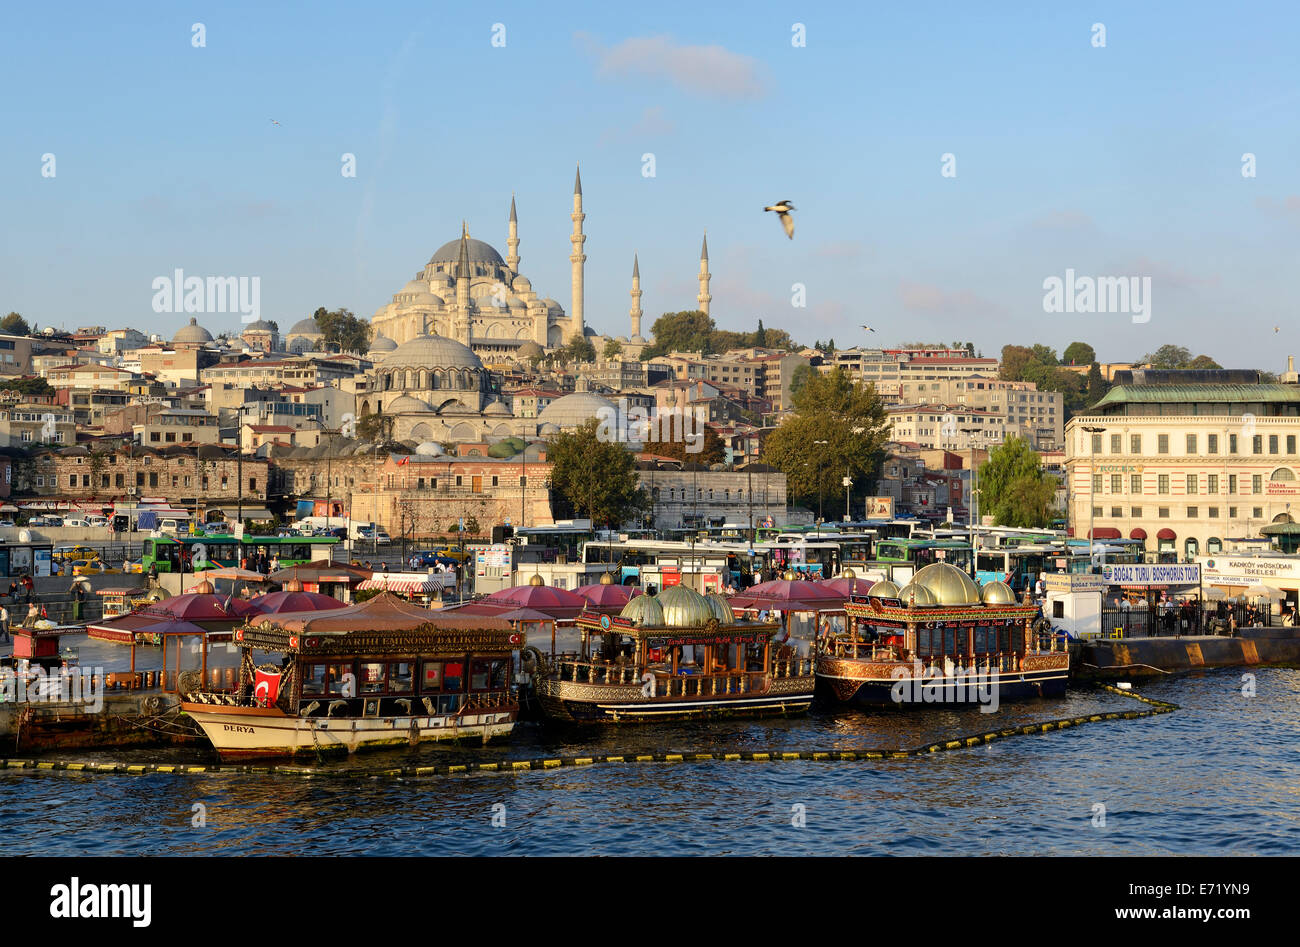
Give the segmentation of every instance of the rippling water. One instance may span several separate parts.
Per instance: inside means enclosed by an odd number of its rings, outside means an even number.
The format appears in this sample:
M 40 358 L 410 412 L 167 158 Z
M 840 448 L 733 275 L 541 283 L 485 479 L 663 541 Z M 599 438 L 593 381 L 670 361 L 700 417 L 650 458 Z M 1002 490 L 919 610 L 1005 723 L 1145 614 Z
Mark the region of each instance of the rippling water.
M 1142 693 L 1181 704 L 1181 711 L 1146 719 L 1106 722 L 950 752 L 898 760 L 851 762 L 720 762 L 613 765 L 403 780 L 351 777 L 328 779 L 226 775 L 85 776 L 73 773 L 0 771 L 0 821 L 7 854 L 651 854 L 1279 854 L 1300 852 L 1300 671 L 1263 669 L 1256 672 L 1256 697 L 1243 697 L 1241 671 L 1214 671 L 1141 685 Z M 537 755 L 741 749 L 899 748 L 1010 725 L 1141 705 L 1109 693 L 1080 690 L 1056 700 L 1004 705 L 1000 711 L 821 712 L 802 719 L 559 732 L 520 726 L 511 744 L 472 751 L 433 747 L 368 754 L 329 765 L 354 770 L 458 758 L 523 759 Z M 112 759 L 209 761 L 199 750 L 115 752 Z M 206 808 L 206 827 L 191 826 L 196 802 Z

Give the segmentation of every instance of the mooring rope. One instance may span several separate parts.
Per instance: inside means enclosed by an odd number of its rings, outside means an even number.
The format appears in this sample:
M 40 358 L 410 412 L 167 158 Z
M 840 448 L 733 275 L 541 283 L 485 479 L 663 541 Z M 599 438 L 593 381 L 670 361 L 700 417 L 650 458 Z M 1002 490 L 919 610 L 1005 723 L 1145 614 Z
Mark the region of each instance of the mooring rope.
M 206 765 L 172 764 L 130 764 L 118 762 L 79 762 L 27 759 L 2 759 L 2 768 L 106 774 L 141 774 L 211 775 L 234 774 L 342 778 L 405 778 L 483 773 L 503 773 L 605 764 L 674 763 L 720 761 L 772 762 L 791 761 L 847 762 L 907 758 L 982 745 L 998 740 L 1062 730 L 1095 722 L 1146 718 L 1179 710 L 1178 705 L 1102 683 L 1098 688 L 1150 705 L 1148 710 L 1110 711 L 1037 722 L 919 745 L 909 749 L 716 751 L 551 757 L 501 761 L 476 761 L 454 764 L 409 765 L 373 770 L 361 770 L 338 767 L 264 766 L 220 764 Z

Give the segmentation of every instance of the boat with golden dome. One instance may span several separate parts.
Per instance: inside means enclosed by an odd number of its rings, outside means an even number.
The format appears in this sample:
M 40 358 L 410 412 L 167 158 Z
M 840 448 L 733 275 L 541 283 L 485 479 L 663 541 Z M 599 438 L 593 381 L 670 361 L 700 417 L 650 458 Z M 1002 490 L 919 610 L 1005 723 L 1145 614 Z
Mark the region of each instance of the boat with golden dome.
M 704 595 L 684 585 L 674 585 L 657 594 L 633 597 L 617 616 L 585 610 L 575 621 L 582 635 L 579 652 L 546 656 L 535 653 L 538 666 L 534 687 L 543 711 L 552 719 L 583 723 L 639 723 L 647 721 L 803 714 L 812 704 L 816 684 L 812 657 L 801 657 L 794 648 L 772 640 L 782 628 L 778 622 L 738 620 L 724 597 L 714 592 Z
M 847 629 L 819 637 L 815 654 L 818 691 L 835 702 L 872 706 L 946 704 L 979 704 L 982 709 L 995 710 L 999 701 L 1041 696 L 1062 696 L 1069 676 L 1069 651 L 1040 623 L 1035 627 L 1038 607 L 1017 602 L 1014 591 L 1002 581 L 990 582 L 981 587 L 960 570 L 947 563 L 935 563 L 920 569 L 902 589 L 888 579 L 874 583 L 865 596 L 853 595 L 846 601 Z

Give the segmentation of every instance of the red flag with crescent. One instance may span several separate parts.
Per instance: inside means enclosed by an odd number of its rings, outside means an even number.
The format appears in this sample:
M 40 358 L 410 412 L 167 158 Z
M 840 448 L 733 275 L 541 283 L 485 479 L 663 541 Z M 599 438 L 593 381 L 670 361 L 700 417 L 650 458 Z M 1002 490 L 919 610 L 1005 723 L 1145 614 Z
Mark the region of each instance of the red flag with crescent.
M 267 707 L 273 705 L 278 698 L 278 692 L 282 675 L 278 672 L 272 673 L 257 670 L 255 674 L 254 691 L 254 702 L 259 706 Z

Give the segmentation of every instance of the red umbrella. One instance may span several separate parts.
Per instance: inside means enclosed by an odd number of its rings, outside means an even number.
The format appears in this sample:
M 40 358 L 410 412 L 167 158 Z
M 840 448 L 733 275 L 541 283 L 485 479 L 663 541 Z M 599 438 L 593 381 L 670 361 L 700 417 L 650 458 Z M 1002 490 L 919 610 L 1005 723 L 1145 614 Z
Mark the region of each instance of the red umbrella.
M 798 610 L 828 610 L 841 607 L 844 599 L 840 594 L 816 582 L 801 580 L 778 579 L 756 585 L 727 599 L 733 609 L 778 609 L 783 611 Z
M 843 576 L 832 580 L 824 580 L 819 583 L 823 588 L 833 591 L 840 599 L 847 599 L 852 595 L 866 596 L 874 582 L 860 578 Z
M 601 611 L 620 611 L 631 598 L 642 593 L 638 587 L 613 584 L 592 584 L 579 587 L 574 590 L 576 594 L 586 599 L 594 609 Z
M 165 613 L 173 618 L 189 621 L 202 621 L 237 620 L 250 613 L 250 604 L 235 598 L 230 598 L 208 593 L 189 593 L 163 600 L 147 608 L 146 613 Z
M 344 603 L 335 598 L 324 594 L 290 590 L 265 594 L 251 600 L 247 604 L 251 609 L 251 614 L 272 614 L 284 612 L 305 612 L 346 607 Z
M 567 619 L 576 617 L 589 604 L 586 598 L 564 589 L 545 586 L 535 577 L 536 584 L 532 584 L 504 589 L 487 596 L 486 601 L 537 610 L 552 618 Z

